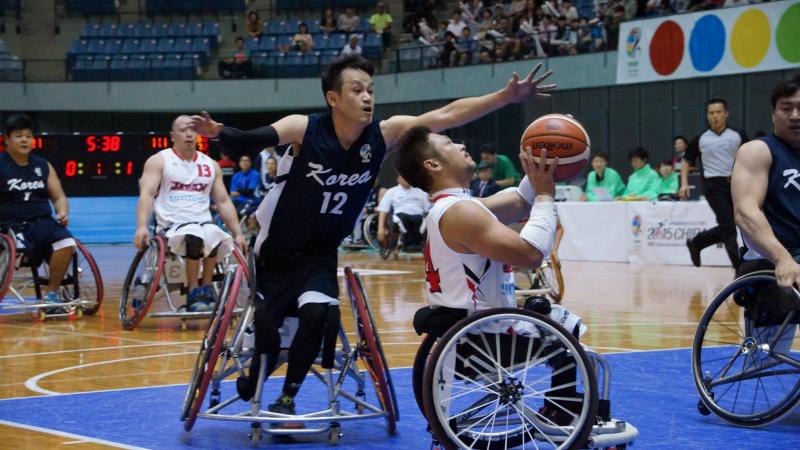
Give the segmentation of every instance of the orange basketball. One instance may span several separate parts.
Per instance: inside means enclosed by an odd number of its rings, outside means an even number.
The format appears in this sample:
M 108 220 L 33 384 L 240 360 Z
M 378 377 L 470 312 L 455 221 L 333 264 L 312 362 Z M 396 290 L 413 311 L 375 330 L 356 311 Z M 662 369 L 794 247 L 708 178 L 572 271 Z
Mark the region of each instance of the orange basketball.
M 548 114 L 535 119 L 526 129 L 521 140 L 521 149 L 530 147 L 537 163 L 543 149 L 547 150 L 547 164 L 552 163 L 555 157 L 559 158 L 558 165 L 555 169 L 554 174 L 555 181 L 567 181 L 578 175 L 589 160 L 590 148 L 590 139 L 584 127 L 574 118 L 563 114 Z

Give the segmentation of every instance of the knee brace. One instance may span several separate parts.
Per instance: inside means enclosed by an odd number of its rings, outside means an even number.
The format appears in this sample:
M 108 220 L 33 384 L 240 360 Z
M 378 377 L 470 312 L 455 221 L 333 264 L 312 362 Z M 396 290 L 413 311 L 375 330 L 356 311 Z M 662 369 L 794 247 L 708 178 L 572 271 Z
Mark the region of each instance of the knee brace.
M 203 239 L 197 236 L 188 234 L 184 236 L 185 257 L 189 259 L 193 259 L 197 260 L 203 257 L 204 244 Z

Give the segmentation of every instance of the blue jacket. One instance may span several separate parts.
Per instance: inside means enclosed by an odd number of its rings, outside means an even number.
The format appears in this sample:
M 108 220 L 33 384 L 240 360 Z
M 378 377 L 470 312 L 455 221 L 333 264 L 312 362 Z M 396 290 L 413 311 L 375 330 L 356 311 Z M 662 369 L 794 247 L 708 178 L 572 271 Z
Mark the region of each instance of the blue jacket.
M 251 169 L 246 172 L 247 173 L 241 171 L 234 174 L 230 186 L 230 193 L 237 192 L 241 195 L 232 199 L 237 203 L 254 203 L 258 201 L 258 197 L 256 195 L 256 191 L 260 186 L 260 177 L 258 171 Z

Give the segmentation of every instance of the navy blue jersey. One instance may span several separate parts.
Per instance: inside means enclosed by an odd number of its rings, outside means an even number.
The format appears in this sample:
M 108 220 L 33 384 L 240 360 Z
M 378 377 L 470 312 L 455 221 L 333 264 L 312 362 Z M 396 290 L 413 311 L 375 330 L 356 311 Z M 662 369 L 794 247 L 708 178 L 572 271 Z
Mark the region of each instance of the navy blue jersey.
M 768 187 L 763 207 L 764 213 L 778 241 L 793 255 L 800 253 L 800 150 L 792 148 L 773 134 L 770 134 L 761 138 L 769 147 L 772 158 L 768 179 Z
M 4 225 L 30 222 L 42 217 L 49 217 L 52 213 L 47 185 L 47 181 L 49 173 L 49 167 L 47 162 L 44 158 L 34 155 L 29 155 L 29 163 L 25 166 L 19 166 L 7 152 L 0 154 L 0 224 Z
M 365 128 L 361 135 L 349 149 L 343 149 L 336 136 L 331 114 L 309 114 L 307 127 L 299 156 L 293 157 L 289 151 L 278 166 L 278 182 L 259 209 L 258 218 L 262 226 L 260 239 L 267 235 L 260 251 L 294 252 L 311 254 L 335 251 L 343 239 L 350 234 L 369 196 L 386 152 L 386 145 L 380 129 L 380 121 L 376 119 Z

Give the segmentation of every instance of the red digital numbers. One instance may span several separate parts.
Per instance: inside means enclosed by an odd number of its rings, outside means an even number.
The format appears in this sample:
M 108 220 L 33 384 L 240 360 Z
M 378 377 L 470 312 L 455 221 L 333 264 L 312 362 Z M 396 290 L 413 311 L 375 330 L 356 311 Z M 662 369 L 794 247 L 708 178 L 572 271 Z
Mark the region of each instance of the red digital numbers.
M 104 152 L 118 152 L 121 147 L 121 136 L 93 136 L 87 136 L 85 143 L 86 145 L 86 151 L 91 152 L 99 151 Z
M 68 177 L 73 177 L 76 175 L 77 169 L 77 165 L 76 161 L 72 160 L 68 160 L 66 163 L 65 168 L 65 175 Z
M 165 136 L 156 136 L 151 138 L 151 150 L 159 150 L 164 149 L 170 147 L 170 139 Z
M 133 175 L 133 163 L 132 161 L 128 161 L 126 167 L 125 174 L 131 176 L 129 175 Z
M 197 150 L 203 153 L 207 154 L 208 152 L 209 146 L 209 142 L 207 137 L 201 136 L 198 135 L 196 140 Z

